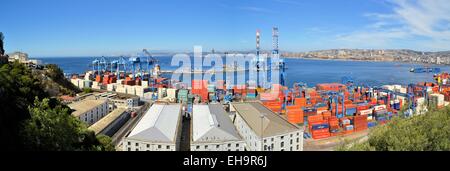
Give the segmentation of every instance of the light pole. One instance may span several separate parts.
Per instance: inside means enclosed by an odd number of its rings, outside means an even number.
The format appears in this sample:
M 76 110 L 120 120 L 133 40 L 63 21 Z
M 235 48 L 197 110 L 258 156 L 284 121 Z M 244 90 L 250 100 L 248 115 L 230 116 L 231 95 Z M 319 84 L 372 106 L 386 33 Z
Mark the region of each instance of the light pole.
M 263 122 L 265 115 L 264 113 L 261 113 L 260 117 L 261 119 L 261 151 L 264 151 L 263 144 Z

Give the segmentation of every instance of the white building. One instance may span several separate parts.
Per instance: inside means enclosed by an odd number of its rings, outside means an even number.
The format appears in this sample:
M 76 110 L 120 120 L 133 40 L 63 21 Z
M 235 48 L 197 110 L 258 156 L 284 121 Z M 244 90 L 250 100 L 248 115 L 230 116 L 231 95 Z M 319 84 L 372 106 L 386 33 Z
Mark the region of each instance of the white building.
M 89 127 L 88 129 L 94 131 L 95 135 L 102 134 L 112 137 L 123 125 L 130 117 L 130 115 L 125 108 L 118 108 L 111 112 L 101 119 Z
M 123 146 L 125 151 L 175 151 L 179 150 L 180 141 L 182 116 L 181 109 L 181 104 L 172 104 L 168 105 L 162 104 L 154 104 L 146 113 L 139 122 L 129 135 L 125 138 L 123 142 Z
M 29 57 L 27 53 L 19 52 L 15 52 L 8 55 L 9 57 L 8 61 L 12 62 L 17 61 L 21 63 L 30 64 L 41 65 L 42 63 L 42 61 L 41 60 L 33 59 L 29 59 Z
M 191 143 L 190 147 L 191 151 L 244 151 L 245 147 L 245 143 L 239 135 L 230 118 L 226 112 L 223 108 L 221 104 L 211 104 L 209 105 L 194 105 L 193 107 L 192 124 Z
M 109 111 L 108 108 L 108 100 L 106 99 L 90 99 L 88 98 L 83 100 L 69 104 L 68 106 L 73 110 L 72 115 L 78 118 L 82 121 L 88 124 L 88 126 L 89 126 L 95 123 L 106 115 L 107 115 Z
M 300 128 L 290 123 L 280 116 L 274 113 L 258 102 L 248 102 L 246 103 L 232 103 L 230 110 L 236 112 L 234 119 L 234 124 L 246 143 L 247 150 L 252 151 L 303 151 L 303 129 Z

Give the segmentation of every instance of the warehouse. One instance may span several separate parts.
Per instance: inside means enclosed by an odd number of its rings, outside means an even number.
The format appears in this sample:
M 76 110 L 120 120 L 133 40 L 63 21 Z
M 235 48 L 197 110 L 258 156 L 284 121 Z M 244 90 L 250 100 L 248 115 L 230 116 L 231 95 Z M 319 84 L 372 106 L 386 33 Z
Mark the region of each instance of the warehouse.
M 130 117 L 129 113 L 127 112 L 125 108 L 118 108 L 113 111 L 88 128 L 93 131 L 94 131 L 96 135 L 101 134 L 103 134 L 112 137 L 123 125 Z
M 73 116 L 78 118 L 89 126 L 95 123 L 106 115 L 107 115 L 109 111 L 108 108 L 108 101 L 107 99 L 87 98 L 86 99 L 76 102 L 72 103 L 68 105 L 73 111 L 72 114 Z
M 233 121 L 238 131 L 245 141 L 246 143 L 247 150 L 252 151 L 303 151 L 303 130 L 285 120 L 280 116 L 274 113 L 258 102 L 249 102 L 245 103 L 232 103 L 229 111 L 236 112 Z
M 191 151 L 244 151 L 245 147 L 245 143 L 239 135 L 230 118 L 226 112 L 223 108 L 221 104 L 210 104 L 208 105 L 194 105 L 193 107 L 192 126 L 191 145 L 190 147 Z
M 181 105 L 179 104 L 154 104 L 145 114 L 128 136 L 124 140 L 123 144 L 124 150 L 129 151 L 178 151 L 179 149 L 181 129 L 181 118 L 182 120 Z

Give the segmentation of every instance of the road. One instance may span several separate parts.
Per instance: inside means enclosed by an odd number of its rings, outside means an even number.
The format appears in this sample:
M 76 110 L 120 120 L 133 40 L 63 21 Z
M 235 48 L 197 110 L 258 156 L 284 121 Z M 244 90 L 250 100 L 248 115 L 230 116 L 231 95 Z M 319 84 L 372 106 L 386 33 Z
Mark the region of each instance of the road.
M 337 136 L 319 140 L 309 139 L 304 140 L 304 151 L 334 151 L 334 149 L 346 141 L 351 142 L 357 141 L 361 142 L 367 140 L 368 136 L 369 130 L 365 130 L 365 131 L 358 132 L 347 135 Z
M 117 151 L 118 150 L 122 150 L 122 139 L 135 127 L 138 122 L 143 116 L 147 110 L 148 110 L 151 105 L 151 103 L 146 102 L 141 108 L 136 111 L 137 114 L 135 118 L 131 118 L 115 133 L 112 137 L 112 142 L 115 146 Z
M 190 131 L 190 119 L 183 117 L 182 122 L 182 129 L 181 138 L 180 147 L 180 151 L 190 151 Z

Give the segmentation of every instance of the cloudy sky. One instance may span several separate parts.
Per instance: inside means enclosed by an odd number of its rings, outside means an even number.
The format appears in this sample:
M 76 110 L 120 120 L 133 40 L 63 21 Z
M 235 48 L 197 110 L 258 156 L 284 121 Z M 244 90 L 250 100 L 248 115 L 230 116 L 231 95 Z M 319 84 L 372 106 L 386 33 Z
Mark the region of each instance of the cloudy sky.
M 255 46 L 255 30 L 261 29 L 262 49 L 271 49 L 271 28 L 276 25 L 280 31 L 280 49 L 288 51 L 306 51 L 335 48 L 406 49 L 429 51 L 450 50 L 450 1 L 446 0 L 238 0 L 122 0 L 74 0 L 2 0 L 2 19 L 0 29 L 6 36 L 6 51 L 26 51 L 33 56 L 73 56 L 114 55 L 136 51 L 145 48 L 155 51 L 192 51 L 194 45 L 201 45 L 206 52 L 213 48 L 217 50 L 253 50 Z

